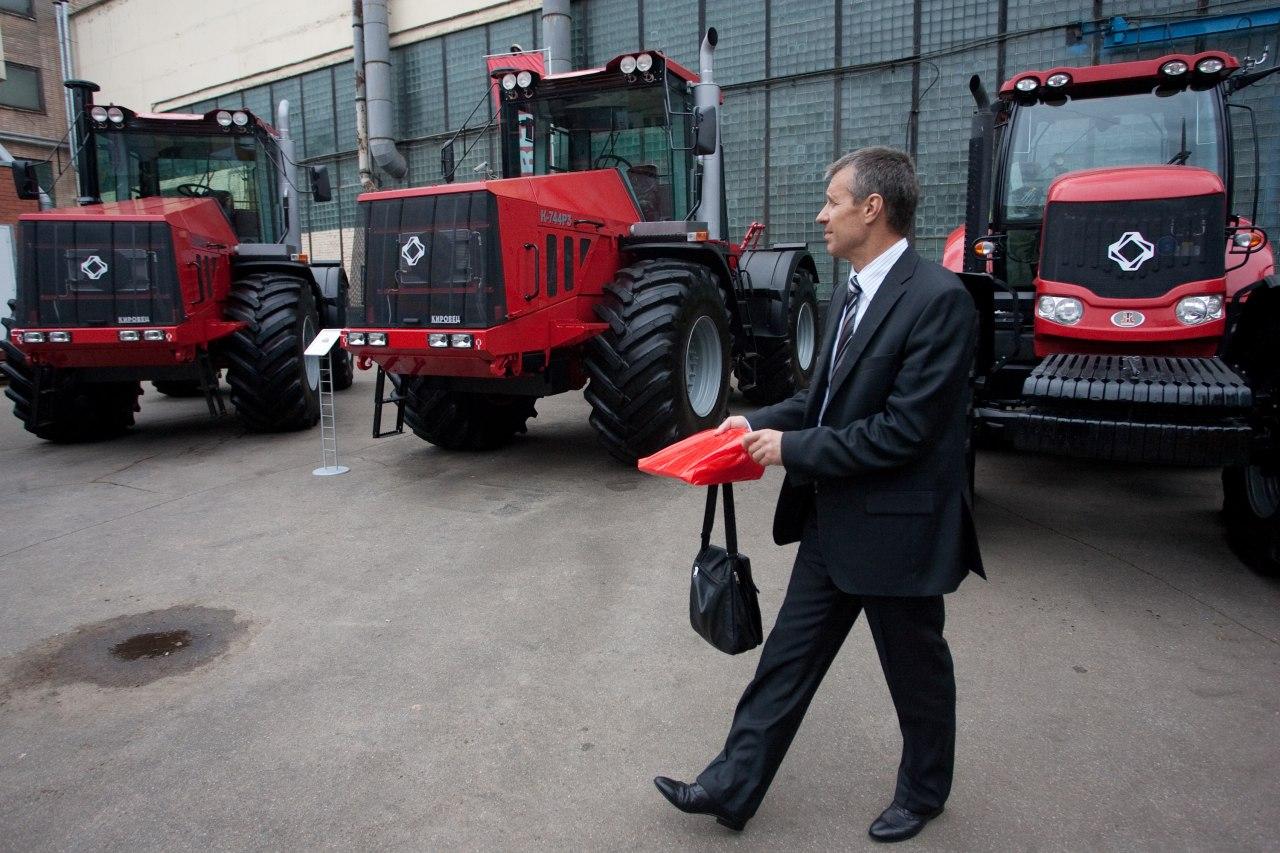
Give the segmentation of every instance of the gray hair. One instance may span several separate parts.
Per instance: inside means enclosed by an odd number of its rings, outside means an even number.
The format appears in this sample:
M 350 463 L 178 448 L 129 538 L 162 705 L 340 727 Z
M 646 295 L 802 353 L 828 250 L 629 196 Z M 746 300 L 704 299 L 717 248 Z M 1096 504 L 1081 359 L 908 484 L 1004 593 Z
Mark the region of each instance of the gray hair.
M 853 179 L 849 186 L 854 199 L 861 200 L 877 193 L 883 199 L 886 221 L 891 230 L 900 235 L 908 234 L 913 223 L 920 192 L 913 162 L 910 155 L 902 151 L 886 147 L 867 147 L 847 153 L 827 167 L 825 174 L 828 180 L 847 167 L 853 167 Z

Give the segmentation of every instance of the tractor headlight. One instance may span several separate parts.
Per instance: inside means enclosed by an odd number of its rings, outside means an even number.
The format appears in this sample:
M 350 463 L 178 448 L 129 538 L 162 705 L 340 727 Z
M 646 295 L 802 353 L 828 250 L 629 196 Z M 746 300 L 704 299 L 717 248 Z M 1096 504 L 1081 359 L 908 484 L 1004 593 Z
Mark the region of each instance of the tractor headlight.
M 654 62 L 652 55 L 645 53 L 636 57 L 636 70 L 642 73 L 647 73 L 652 69 Z
M 366 337 L 365 333 L 359 332 L 349 332 L 347 338 L 347 344 L 350 346 L 363 346 L 366 342 Z
M 516 76 L 516 83 L 520 88 L 525 89 L 529 88 L 533 81 L 533 77 L 530 71 L 524 70 L 526 71 L 520 71 Z
M 248 114 L 242 111 L 237 111 L 232 114 L 232 121 L 235 126 L 243 128 L 247 126 L 249 121 Z
M 1160 68 L 1161 73 L 1171 77 L 1181 76 L 1188 71 L 1188 67 L 1187 63 L 1181 60 L 1172 60 L 1163 64 Z
M 428 336 L 428 346 L 434 348 L 447 348 L 449 345 L 449 335 L 444 333 L 430 333 Z
M 140 340 L 140 332 L 136 330 L 122 330 L 118 332 L 118 340 L 125 342 L 135 342 Z
M 1059 72 L 1049 76 L 1046 81 L 1046 85 L 1051 88 L 1060 88 L 1064 87 L 1070 83 L 1072 79 L 1069 74 Z
M 164 331 L 159 329 L 148 329 L 143 332 L 143 339 L 146 341 L 151 341 L 155 342 L 164 341 L 165 337 Z
M 125 119 L 124 112 L 118 107 L 113 106 L 107 109 L 107 117 L 110 122 L 116 125 L 122 125 Z
M 450 346 L 458 348 L 473 348 L 473 338 L 471 334 L 454 333 L 450 337 Z
M 1179 321 L 1185 325 L 1192 326 L 1219 319 L 1223 316 L 1223 302 L 1220 296 L 1193 296 L 1180 299 L 1175 309 L 1175 315 Z
M 45 333 L 36 331 L 28 331 L 23 334 L 23 343 L 44 343 L 46 339 Z
M 515 73 L 506 73 L 501 79 L 501 86 L 504 91 L 513 91 L 517 85 L 517 79 Z
M 215 118 L 219 125 L 224 128 L 229 128 L 232 123 L 232 116 L 230 112 L 224 110 L 216 113 Z
M 371 332 L 366 335 L 367 344 L 371 346 L 387 346 L 387 336 L 385 333 L 377 332 Z
M 1223 60 L 1215 57 L 1212 57 L 1201 60 L 1196 66 L 1196 70 L 1201 73 L 1206 74 L 1215 74 L 1221 72 L 1225 66 Z
M 90 110 L 90 116 L 95 122 L 104 123 L 108 121 L 108 112 L 106 108 L 101 106 L 93 106 Z
M 629 55 L 623 57 L 620 61 L 620 69 L 623 74 L 630 75 L 634 73 L 637 69 L 637 61 L 635 57 Z
M 1037 315 L 1044 319 L 1063 325 L 1073 325 L 1079 322 L 1083 315 L 1083 305 L 1080 300 L 1072 297 L 1041 296 L 1037 303 Z
M 1020 92 L 1025 93 L 1029 93 L 1033 92 L 1038 88 L 1039 84 L 1038 80 L 1033 77 L 1025 77 L 1015 82 L 1015 89 Z
M 70 343 L 72 339 L 71 333 L 67 331 L 53 331 L 48 334 L 49 343 Z

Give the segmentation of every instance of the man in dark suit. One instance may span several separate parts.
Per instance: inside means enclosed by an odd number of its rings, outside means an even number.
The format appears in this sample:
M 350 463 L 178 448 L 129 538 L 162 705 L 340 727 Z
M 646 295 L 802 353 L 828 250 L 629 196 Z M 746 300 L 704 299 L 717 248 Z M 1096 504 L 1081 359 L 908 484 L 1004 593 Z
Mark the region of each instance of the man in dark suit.
M 730 417 L 720 428 L 747 427 L 743 446 L 762 465 L 784 465 L 786 476 L 775 515 L 774 538 L 780 544 L 800 542 L 787 593 L 752 679 L 738 705 L 725 747 L 693 784 L 657 777 L 657 788 L 682 811 L 712 815 L 730 828 L 741 829 L 758 808 L 823 677 L 860 612 L 865 612 L 900 722 L 904 748 L 893 801 L 869 827 L 872 839 L 895 842 L 912 836 L 941 811 L 952 784 L 955 731 L 955 685 L 951 656 L 943 634 L 945 593 L 953 592 L 970 571 L 983 573 L 967 495 L 968 383 L 975 317 L 974 304 L 957 276 L 919 257 L 907 244 L 919 192 L 910 156 L 887 148 L 866 148 L 848 154 L 829 167 L 826 203 L 818 216 L 830 255 L 850 261 L 853 274 L 832 299 L 821 358 L 809 389 L 748 417 Z

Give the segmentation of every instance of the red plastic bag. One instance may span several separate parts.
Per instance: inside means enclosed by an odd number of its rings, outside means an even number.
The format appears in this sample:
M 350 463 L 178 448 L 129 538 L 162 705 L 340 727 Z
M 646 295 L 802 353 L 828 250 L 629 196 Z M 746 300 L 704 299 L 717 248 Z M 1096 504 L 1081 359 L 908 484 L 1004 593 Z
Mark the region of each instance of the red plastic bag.
M 711 430 L 702 431 L 638 461 L 638 469 L 646 473 L 676 478 L 694 485 L 710 485 L 761 479 L 764 473 L 764 467 L 755 462 L 742 447 L 741 440 L 748 430 L 735 428 L 717 435 Z

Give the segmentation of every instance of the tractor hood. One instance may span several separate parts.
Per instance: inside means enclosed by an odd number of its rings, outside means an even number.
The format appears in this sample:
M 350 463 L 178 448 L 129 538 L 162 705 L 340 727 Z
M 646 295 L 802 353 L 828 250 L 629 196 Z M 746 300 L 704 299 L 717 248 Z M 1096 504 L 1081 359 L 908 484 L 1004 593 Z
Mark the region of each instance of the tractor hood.
M 138 222 L 166 222 L 173 227 L 182 229 L 228 246 L 235 245 L 238 241 L 218 202 L 213 198 L 153 197 L 142 199 L 102 203 L 24 214 L 19 217 L 20 221 L 47 222 L 88 222 L 101 223 L 105 221 Z
M 1199 167 L 1161 165 L 1157 166 L 1132 166 L 1092 169 L 1068 173 L 1056 179 L 1049 187 L 1048 202 L 1090 202 L 1167 199 L 1225 194 L 1223 182 L 1216 173 Z
M 182 321 L 183 311 L 178 272 L 236 245 L 237 239 L 216 199 L 210 198 L 148 198 L 27 214 L 20 216 L 18 245 L 19 267 L 18 305 L 14 315 L 21 326 L 69 328 L 91 326 L 167 325 Z
M 1144 166 L 1090 170 L 1066 174 L 1050 185 L 1044 216 L 1039 274 L 1040 280 L 1079 286 L 1104 299 L 1157 299 L 1184 285 L 1200 282 L 1205 293 L 1221 289 L 1225 270 L 1226 195 L 1221 178 L 1211 171 L 1187 166 Z
M 615 243 L 641 217 L 635 197 L 617 169 L 590 171 L 376 192 L 359 196 L 363 243 L 356 251 L 357 274 L 366 306 L 365 324 L 373 328 L 487 328 L 579 295 L 584 261 L 597 241 Z

